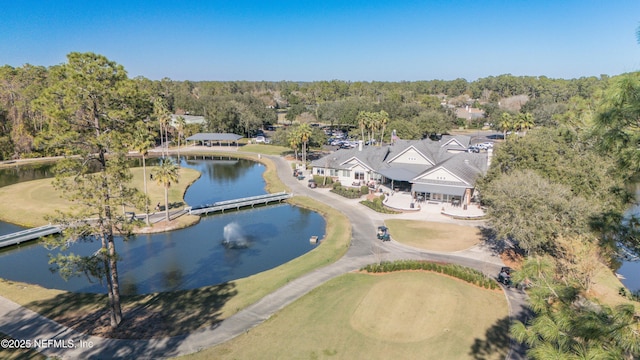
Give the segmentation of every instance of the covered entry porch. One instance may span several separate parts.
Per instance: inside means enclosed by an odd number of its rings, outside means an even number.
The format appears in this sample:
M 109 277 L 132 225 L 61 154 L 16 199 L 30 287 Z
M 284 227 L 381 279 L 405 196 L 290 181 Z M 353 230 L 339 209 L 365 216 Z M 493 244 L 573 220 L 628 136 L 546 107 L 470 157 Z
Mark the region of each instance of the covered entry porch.
M 417 202 L 433 202 L 448 203 L 454 206 L 468 205 L 471 201 L 471 193 L 472 189 L 465 186 L 460 186 L 436 184 L 418 183 L 414 183 L 412 187 L 412 192 Z

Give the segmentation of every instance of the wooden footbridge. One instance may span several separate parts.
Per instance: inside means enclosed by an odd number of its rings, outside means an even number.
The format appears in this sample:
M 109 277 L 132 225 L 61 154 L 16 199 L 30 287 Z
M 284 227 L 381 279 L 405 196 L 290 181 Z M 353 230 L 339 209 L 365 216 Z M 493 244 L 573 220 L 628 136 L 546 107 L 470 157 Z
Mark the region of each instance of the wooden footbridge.
M 266 205 L 270 203 L 280 202 L 293 196 L 292 194 L 284 192 L 275 193 L 249 197 L 231 200 L 215 202 L 216 203 L 185 208 L 189 214 L 196 215 L 207 214 L 220 211 L 221 212 L 231 209 L 238 210 L 245 207 L 253 207 L 256 205 Z
M 224 201 L 220 201 L 216 203 L 184 208 L 189 214 L 198 215 L 213 213 L 218 211 L 223 212 L 230 209 L 239 210 L 246 207 L 253 207 L 257 205 L 267 205 L 271 203 L 280 202 L 293 196 L 292 194 L 284 192 L 268 194 Z M 60 233 L 62 229 L 58 226 L 52 224 L 20 231 L 5 235 L 0 236 L 0 248 L 18 244 L 38 239 L 45 236 Z
M 43 226 L 29 229 L 1 236 L 0 237 L 0 248 L 18 244 L 29 241 L 33 240 L 49 235 L 55 234 L 61 232 L 61 228 L 55 225 L 50 225 Z

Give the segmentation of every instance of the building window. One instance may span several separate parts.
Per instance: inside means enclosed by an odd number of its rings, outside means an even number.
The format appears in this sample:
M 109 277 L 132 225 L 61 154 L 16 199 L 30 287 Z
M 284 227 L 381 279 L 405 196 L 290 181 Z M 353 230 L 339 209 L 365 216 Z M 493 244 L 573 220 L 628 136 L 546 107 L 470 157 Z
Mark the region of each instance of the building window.
M 324 169 L 320 168 L 318 168 L 317 171 L 317 175 L 324 175 Z
M 343 177 L 349 178 L 350 176 L 350 170 L 343 170 Z
M 354 179 L 359 180 L 364 180 L 365 178 L 365 173 L 361 172 L 355 172 Z

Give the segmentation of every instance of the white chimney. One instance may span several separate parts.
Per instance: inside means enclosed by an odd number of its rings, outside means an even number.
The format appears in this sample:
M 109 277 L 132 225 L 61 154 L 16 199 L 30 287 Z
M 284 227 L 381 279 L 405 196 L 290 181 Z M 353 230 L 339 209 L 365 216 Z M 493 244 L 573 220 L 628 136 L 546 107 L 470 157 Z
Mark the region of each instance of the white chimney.
M 362 151 L 363 147 L 363 142 L 364 141 L 360 140 L 358 142 L 358 151 Z

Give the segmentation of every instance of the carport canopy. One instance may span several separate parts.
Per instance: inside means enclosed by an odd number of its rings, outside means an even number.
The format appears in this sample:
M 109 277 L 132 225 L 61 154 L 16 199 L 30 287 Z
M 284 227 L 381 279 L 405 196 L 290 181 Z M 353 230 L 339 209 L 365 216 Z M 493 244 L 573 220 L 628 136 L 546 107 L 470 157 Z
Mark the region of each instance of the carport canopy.
M 243 137 L 237 134 L 229 133 L 198 133 L 191 136 L 186 139 L 188 141 L 209 141 L 222 142 L 220 141 L 229 142 L 236 142 Z

